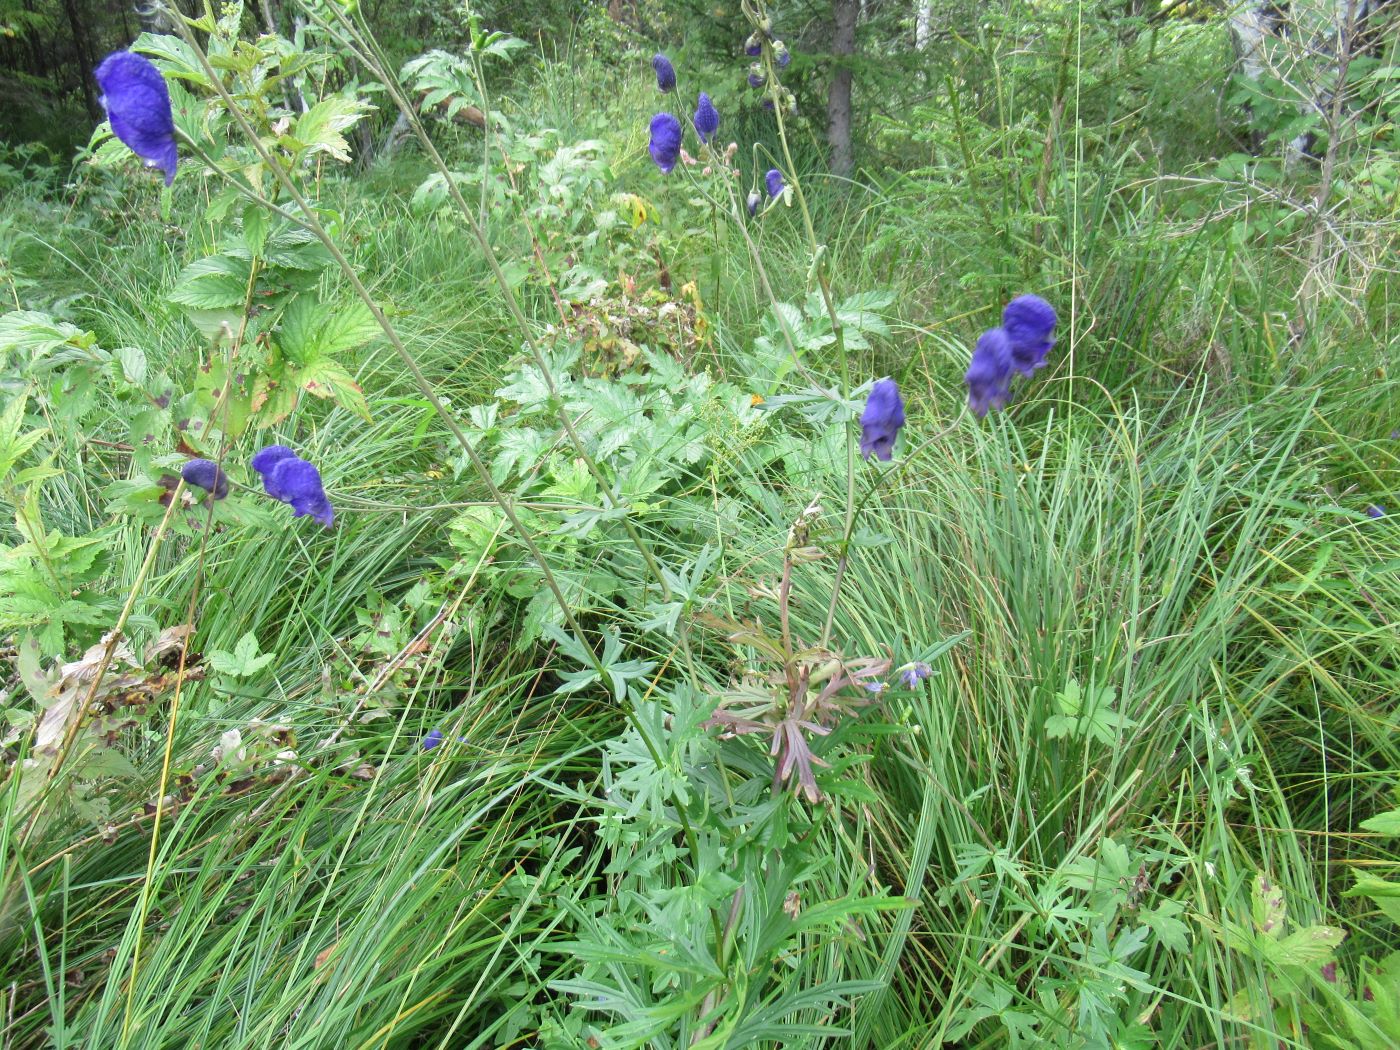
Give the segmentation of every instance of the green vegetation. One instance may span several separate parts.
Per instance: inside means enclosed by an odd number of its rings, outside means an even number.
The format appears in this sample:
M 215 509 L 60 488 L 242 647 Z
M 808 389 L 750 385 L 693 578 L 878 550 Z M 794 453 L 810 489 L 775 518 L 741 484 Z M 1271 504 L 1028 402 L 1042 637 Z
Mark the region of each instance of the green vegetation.
M 1387 1048 L 1400 1044 L 1400 461 L 1393 54 L 1357 60 L 1347 113 L 1323 127 L 1317 164 L 1247 156 L 1222 20 L 1202 12 L 1146 18 L 1073 5 L 1010 5 L 910 52 L 889 5 L 873 4 L 856 89 L 860 167 L 853 181 L 824 175 L 815 58 L 792 30 L 791 78 L 763 51 L 764 89 L 743 86 L 749 60 L 701 54 L 720 23 L 700 25 L 676 95 L 657 96 L 649 44 L 594 11 L 597 32 L 540 47 L 452 18 L 461 48 L 398 54 L 434 32 L 367 24 L 352 5 L 307 4 L 301 37 L 260 35 L 237 6 L 137 40 L 171 85 L 182 167 L 170 191 L 102 126 L 70 171 L 31 146 L 0 153 L 0 640 L 9 666 L 0 687 L 0 1044 L 28 1047 L 1259 1047 Z M 1061 318 L 1048 365 L 982 420 L 968 412 L 963 377 L 976 338 L 1020 292 L 1044 295 Z M 648 155 L 647 123 L 659 107 L 684 116 L 703 87 L 721 112 L 718 148 L 663 177 Z M 275 443 L 317 464 L 336 513 L 331 530 L 269 498 L 248 460 Z M 861 459 L 859 418 L 871 380 L 897 378 L 909 416 L 892 462 Z M 178 478 L 192 455 L 221 461 L 233 485 L 218 502 Z M 1296 137 L 1295 112 L 1254 107 L 1271 143 Z M 401 111 L 405 143 L 368 160 L 362 144 L 387 141 Z M 762 108 L 786 83 L 798 113 Z M 790 187 L 770 201 L 762 177 L 774 166 Z M 731 48 L 752 31 L 735 8 Z

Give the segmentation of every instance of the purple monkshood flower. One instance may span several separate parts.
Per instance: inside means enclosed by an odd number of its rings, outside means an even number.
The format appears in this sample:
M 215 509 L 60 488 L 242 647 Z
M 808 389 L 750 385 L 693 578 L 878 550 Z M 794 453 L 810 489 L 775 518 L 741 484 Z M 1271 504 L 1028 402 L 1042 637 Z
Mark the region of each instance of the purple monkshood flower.
M 697 107 L 693 120 L 693 125 L 702 143 L 708 143 L 717 130 L 720 122 L 720 118 L 707 93 L 699 92 Z
M 663 174 L 669 174 L 673 169 L 679 156 L 682 138 L 682 128 L 678 119 L 670 113 L 663 112 L 655 115 L 651 120 L 649 152 Z
M 876 382 L 872 388 L 860 420 L 862 435 L 860 447 L 862 456 L 868 460 L 873 453 L 878 460 L 889 461 L 892 457 L 893 448 L 899 430 L 906 422 L 903 402 L 896 383 L 893 379 L 885 378 Z
M 775 41 L 773 45 L 774 57 L 777 66 L 781 69 L 785 68 L 790 64 L 792 56 L 788 49 L 782 41 Z
M 770 197 L 775 198 L 782 194 L 785 188 L 785 184 L 781 173 L 777 168 L 768 170 L 765 177 L 767 191 Z
M 206 459 L 193 459 L 184 464 L 181 470 L 181 476 L 187 484 L 201 488 L 210 493 L 214 500 L 222 500 L 227 496 L 229 488 L 227 477 L 217 463 Z
M 1045 364 L 1046 355 L 1054 343 L 1053 332 L 1057 322 L 1056 311 L 1043 298 L 1027 294 L 1016 297 L 1004 309 L 1002 326 L 1010 343 L 1012 367 L 1019 373 L 1028 377 Z
M 1009 395 L 1013 365 L 1011 343 L 1003 328 L 995 328 L 984 332 L 977 342 L 965 380 L 969 389 L 969 405 L 973 413 L 981 419 L 991 407 L 1003 408 Z
M 932 676 L 932 668 L 926 662 L 918 661 L 905 666 L 900 672 L 900 678 L 906 688 L 914 689 L 919 681 Z
M 440 729 L 434 728 L 422 739 L 422 746 L 423 750 L 431 750 L 436 748 L 443 742 L 443 734 Z
M 756 65 L 750 69 L 747 77 L 747 81 L 750 87 L 755 89 L 762 88 L 766 82 L 766 77 Z
M 761 54 L 761 37 L 759 33 L 755 32 L 748 37 L 745 43 L 744 53 L 750 57 L 755 57 Z
M 287 446 L 273 445 L 260 451 L 252 458 L 252 466 L 262 477 L 265 491 L 273 498 L 292 505 L 294 517 L 308 515 L 327 528 L 332 527 L 334 516 L 333 509 L 325 493 L 319 473 L 315 466 L 297 456 Z
M 665 54 L 659 53 L 652 58 L 652 66 L 655 72 L 659 90 L 664 93 L 674 91 L 677 85 L 677 76 L 673 65 Z
M 94 75 L 102 92 L 101 101 L 106 110 L 113 134 L 148 165 L 164 172 L 167 187 L 173 182 L 177 169 L 178 157 L 170 98 L 166 83 L 160 71 L 145 57 L 130 51 L 117 51 L 107 56 L 97 68 Z
M 266 484 L 266 476 L 278 461 L 289 458 L 296 458 L 294 451 L 287 446 L 279 445 L 271 445 L 262 449 L 251 458 L 251 467 L 263 477 Z
M 1386 512 L 1384 506 L 1373 504 L 1365 507 L 1365 512 L 1370 518 L 1377 519 L 1385 516 Z
M 756 190 L 750 192 L 747 198 L 746 204 L 748 213 L 751 217 L 755 216 L 759 204 L 761 199 L 759 194 Z

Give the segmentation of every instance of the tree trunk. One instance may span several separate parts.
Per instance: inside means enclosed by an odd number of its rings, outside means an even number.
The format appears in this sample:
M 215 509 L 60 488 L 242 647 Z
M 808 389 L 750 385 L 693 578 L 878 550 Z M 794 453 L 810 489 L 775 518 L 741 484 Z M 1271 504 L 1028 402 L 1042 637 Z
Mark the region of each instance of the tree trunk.
M 931 33 L 932 0 L 918 0 L 917 5 L 915 23 L 915 44 L 916 50 L 922 51 L 926 49 Z
M 84 102 L 90 118 L 95 121 L 102 117 L 102 111 L 93 90 L 93 82 L 90 71 L 96 67 L 96 59 L 83 19 L 78 12 L 75 0 L 64 0 L 64 7 L 81 67 L 80 80 Z
M 828 106 L 828 139 L 830 150 L 830 167 L 833 174 L 848 178 L 854 167 L 851 138 L 852 130 L 852 71 L 845 58 L 855 52 L 855 32 L 860 0 L 832 0 L 834 29 L 832 49 L 835 65 L 829 89 Z

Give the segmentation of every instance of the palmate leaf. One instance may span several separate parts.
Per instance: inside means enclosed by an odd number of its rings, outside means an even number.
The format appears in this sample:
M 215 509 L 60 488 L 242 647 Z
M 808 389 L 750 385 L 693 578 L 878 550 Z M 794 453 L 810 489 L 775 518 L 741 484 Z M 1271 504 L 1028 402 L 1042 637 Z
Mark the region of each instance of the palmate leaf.
M 216 672 L 234 677 L 247 677 L 255 674 L 274 659 L 275 653 L 259 653 L 259 645 L 254 634 L 249 631 L 240 637 L 231 653 L 223 650 L 215 649 L 208 652 L 207 660 Z
M 349 146 L 342 133 L 354 125 L 373 108 L 368 103 L 355 99 L 337 96 L 332 96 L 317 103 L 299 117 L 293 130 L 282 138 L 283 144 L 306 157 L 327 154 L 342 162 L 350 162 Z
M 35 311 L 13 311 L 0 317 L 0 356 L 16 353 L 23 355 L 31 362 L 65 346 L 89 350 L 96 344 L 94 335 L 66 322 L 56 321 L 47 314 Z
M 153 58 L 164 73 L 212 91 L 213 87 L 194 48 L 178 37 L 171 34 L 142 33 L 132 45 L 132 50 L 143 53 Z
M 278 334 L 278 344 L 285 356 L 295 364 L 304 366 L 326 357 L 363 346 L 382 332 L 368 308 L 358 301 L 331 304 L 319 302 L 312 296 L 304 294 L 294 299 L 283 314 Z

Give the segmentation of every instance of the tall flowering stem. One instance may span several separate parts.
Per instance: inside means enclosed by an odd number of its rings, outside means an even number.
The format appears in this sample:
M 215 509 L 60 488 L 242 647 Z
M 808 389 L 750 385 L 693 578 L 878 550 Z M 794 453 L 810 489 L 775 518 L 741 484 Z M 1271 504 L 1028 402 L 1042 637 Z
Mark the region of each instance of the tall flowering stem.
M 343 35 L 322 18 L 322 9 L 303 3 L 302 7 L 312 21 L 354 54 L 382 84 L 412 130 L 430 161 L 444 179 L 445 187 L 486 260 L 515 323 L 552 396 L 557 399 L 558 387 L 549 364 L 487 237 L 484 228 L 465 201 L 448 167 L 425 130 L 415 109 L 404 96 L 395 77 L 388 70 L 387 59 L 372 37 L 361 31 L 347 12 L 337 5 L 327 5 Z M 581 460 L 612 508 L 623 510 L 593 457 L 588 453 L 571 419 L 561 406 L 557 418 Z M 655 580 L 665 601 L 671 598 L 671 590 L 654 556 L 625 512 L 619 520 Z
M 818 241 L 798 169 L 794 163 L 786 130 L 783 108 L 779 95 L 777 70 L 770 49 L 764 49 L 763 61 L 775 115 L 784 164 L 794 198 L 798 205 L 812 257 L 811 273 L 815 280 L 831 324 L 841 375 L 843 390 L 850 392 L 851 377 L 843 325 L 837 312 L 826 267 L 826 249 Z M 855 507 L 856 439 L 848 426 L 847 431 L 847 484 L 844 535 L 841 552 L 842 564 L 854 530 Z M 763 25 L 770 24 L 761 0 L 742 0 L 741 9 L 755 31 L 761 34 Z M 830 642 L 831 617 L 827 619 L 821 641 L 824 646 Z M 840 578 L 832 595 L 833 608 L 838 597 Z

